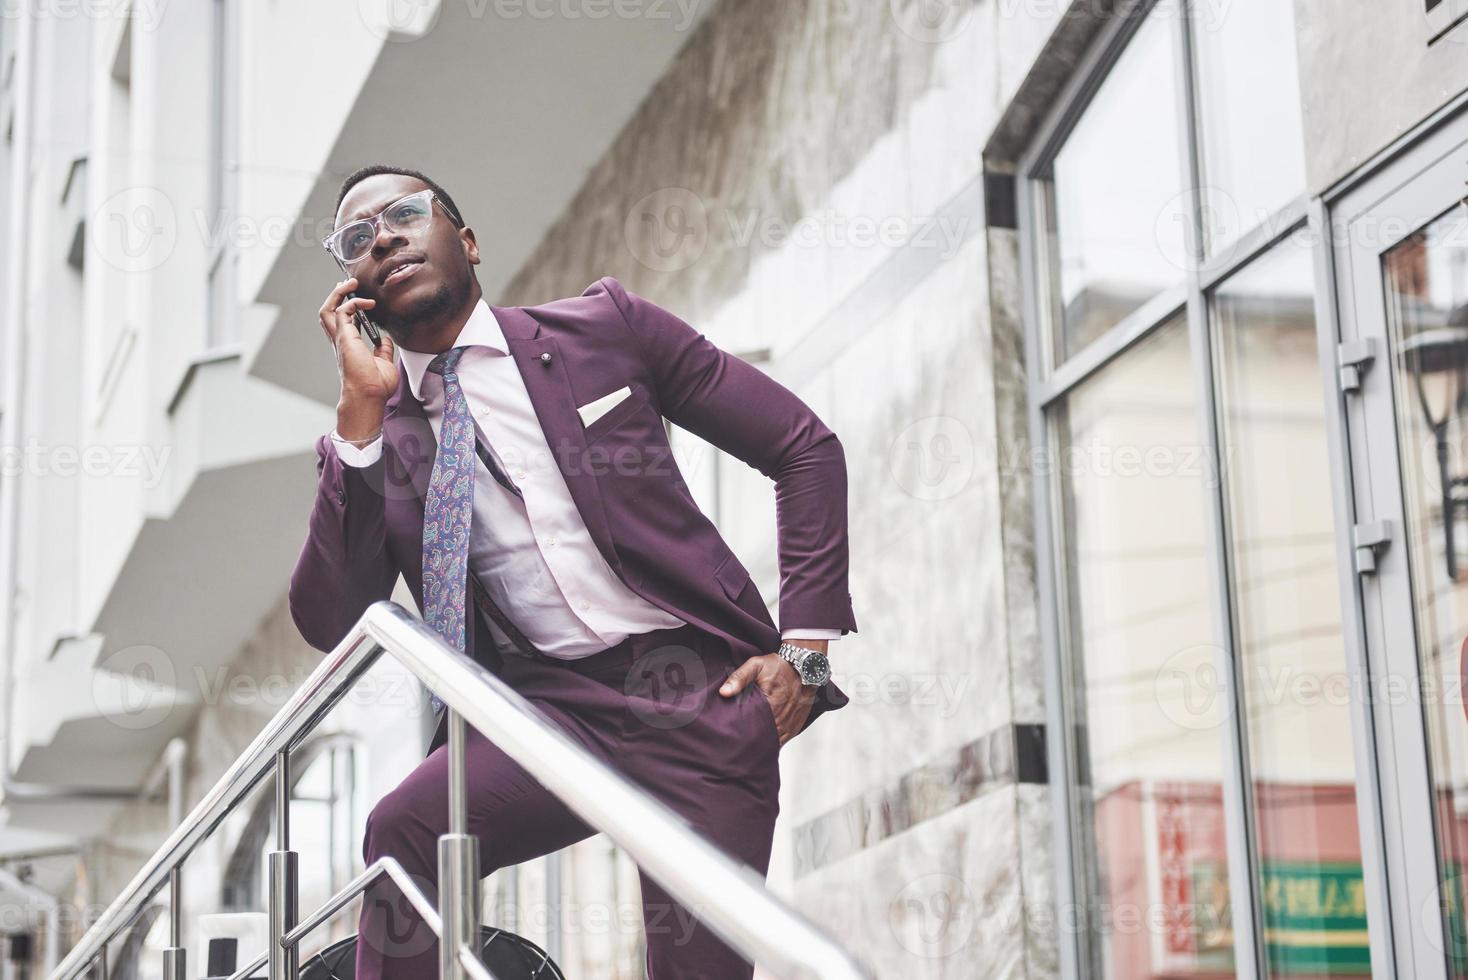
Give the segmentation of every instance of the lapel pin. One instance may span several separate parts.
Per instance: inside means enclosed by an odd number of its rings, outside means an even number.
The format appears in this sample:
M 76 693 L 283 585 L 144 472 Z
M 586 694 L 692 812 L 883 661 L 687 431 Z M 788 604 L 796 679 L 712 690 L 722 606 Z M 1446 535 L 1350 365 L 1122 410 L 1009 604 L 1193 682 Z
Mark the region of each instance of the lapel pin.
M 550 352 L 542 352 L 539 357 L 540 361 L 548 366 L 552 359 L 552 356 Z

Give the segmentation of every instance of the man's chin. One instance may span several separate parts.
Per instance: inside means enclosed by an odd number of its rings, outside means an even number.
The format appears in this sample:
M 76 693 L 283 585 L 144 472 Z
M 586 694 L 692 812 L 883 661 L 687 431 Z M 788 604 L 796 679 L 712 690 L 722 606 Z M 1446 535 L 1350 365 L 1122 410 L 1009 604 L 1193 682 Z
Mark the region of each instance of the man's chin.
M 440 282 L 405 304 L 407 308 L 400 313 L 384 311 L 378 322 L 393 338 L 395 342 L 412 348 L 411 341 L 422 332 L 421 327 L 440 318 L 455 308 L 453 290 L 448 284 Z

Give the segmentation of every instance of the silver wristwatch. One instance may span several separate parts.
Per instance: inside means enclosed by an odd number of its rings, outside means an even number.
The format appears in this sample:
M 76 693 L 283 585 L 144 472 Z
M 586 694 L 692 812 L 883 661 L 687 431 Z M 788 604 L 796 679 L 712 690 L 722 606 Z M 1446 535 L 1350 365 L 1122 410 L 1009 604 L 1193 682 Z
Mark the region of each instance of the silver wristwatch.
M 829 662 L 825 654 L 815 649 L 799 646 L 787 641 L 782 641 L 777 651 L 781 658 L 794 666 L 804 686 L 820 686 L 831 676 Z

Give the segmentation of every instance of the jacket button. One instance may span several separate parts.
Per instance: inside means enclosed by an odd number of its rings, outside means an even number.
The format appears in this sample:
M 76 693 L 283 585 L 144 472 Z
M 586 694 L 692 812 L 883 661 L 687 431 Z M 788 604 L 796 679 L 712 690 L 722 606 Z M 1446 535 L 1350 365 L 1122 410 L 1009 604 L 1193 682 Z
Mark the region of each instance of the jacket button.
M 344 489 L 338 489 L 336 495 L 337 502 L 340 504 L 344 504 L 346 500 L 346 495 Z

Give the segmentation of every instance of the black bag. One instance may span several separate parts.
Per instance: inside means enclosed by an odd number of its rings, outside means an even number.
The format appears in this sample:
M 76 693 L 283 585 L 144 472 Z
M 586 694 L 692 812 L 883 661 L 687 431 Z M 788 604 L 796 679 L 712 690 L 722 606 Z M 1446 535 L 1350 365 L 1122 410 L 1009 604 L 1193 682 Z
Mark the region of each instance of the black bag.
M 481 925 L 481 959 L 496 980 L 566 980 L 564 974 L 544 950 L 528 939 L 503 929 Z M 352 935 L 335 943 L 300 963 L 299 980 L 355 980 L 355 955 L 358 936 Z

